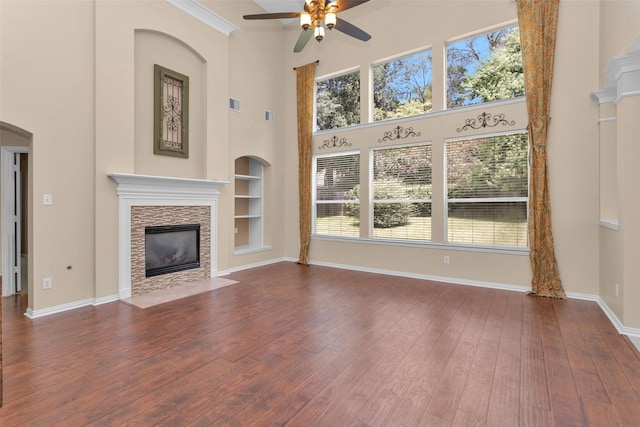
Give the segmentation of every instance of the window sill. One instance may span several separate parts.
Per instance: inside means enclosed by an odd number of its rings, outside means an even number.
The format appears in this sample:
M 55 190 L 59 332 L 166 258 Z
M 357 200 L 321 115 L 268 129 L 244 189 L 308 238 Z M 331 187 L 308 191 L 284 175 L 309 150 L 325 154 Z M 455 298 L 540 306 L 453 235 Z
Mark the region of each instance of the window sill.
M 340 242 L 345 243 L 366 244 L 388 246 L 392 246 L 409 247 L 425 249 L 459 251 L 489 253 L 528 256 L 530 251 L 528 247 L 524 248 L 514 247 L 482 246 L 476 245 L 466 245 L 447 243 L 441 243 L 393 240 L 389 239 L 367 239 L 347 237 L 319 235 L 311 235 L 312 240 Z
M 272 250 L 272 246 L 264 246 L 256 247 L 244 246 L 240 246 L 236 248 L 235 248 L 233 252 L 233 256 L 238 256 L 255 253 L 261 252 L 268 251 Z
M 494 101 L 457 107 L 448 109 L 433 111 L 421 114 L 398 118 L 394 118 L 377 121 L 358 124 L 337 128 L 318 130 L 313 131 L 313 136 L 319 136 L 327 134 L 334 134 L 337 132 L 350 131 L 389 125 L 390 124 L 409 122 L 421 119 L 452 115 L 490 108 L 516 104 L 526 103 L 526 97 L 522 96 L 505 100 Z

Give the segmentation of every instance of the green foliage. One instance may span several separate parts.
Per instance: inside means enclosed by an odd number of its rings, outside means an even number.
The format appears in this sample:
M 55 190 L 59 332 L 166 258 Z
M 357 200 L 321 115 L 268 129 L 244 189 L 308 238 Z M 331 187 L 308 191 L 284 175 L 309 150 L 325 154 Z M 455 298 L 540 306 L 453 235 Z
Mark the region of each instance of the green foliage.
M 360 123 L 360 74 L 357 70 L 356 72 L 351 73 L 321 81 L 317 83 L 316 112 L 317 130 L 332 129 L 354 125 Z
M 448 148 L 448 198 L 507 197 L 528 197 L 528 139 L 526 134 L 515 134 L 487 138 L 458 141 L 450 144 Z
M 427 185 L 414 185 L 408 186 L 406 190 L 408 195 L 410 199 L 415 200 L 431 200 L 432 194 L 432 188 L 431 184 Z M 431 202 L 418 202 L 413 204 L 413 216 L 424 217 L 431 217 Z
M 524 84 L 519 31 L 515 29 L 507 34 L 503 45 L 494 50 L 494 54 L 481 64 L 474 74 L 466 76 L 462 83 L 463 87 L 471 93 L 473 97 L 478 98 L 485 102 L 506 99 L 524 95 Z
M 431 199 L 432 189 L 431 185 L 410 185 L 397 179 L 389 178 L 379 179 L 374 182 L 374 200 L 402 200 L 407 202 L 374 203 L 374 228 L 387 228 L 403 226 L 408 224 L 411 217 L 430 217 L 431 213 L 431 202 L 424 202 L 410 203 L 411 200 L 420 200 Z M 359 204 L 348 203 L 345 205 L 348 216 L 359 218 L 360 212 L 360 208 Z M 351 199 L 360 199 L 360 186 L 358 185 L 351 190 L 349 197 Z
M 373 70 L 374 78 L 373 88 L 374 104 L 374 121 L 410 116 L 432 111 L 432 59 L 430 51 L 416 53 L 412 55 L 374 66 Z
M 374 228 L 389 228 L 408 224 L 409 219 L 413 212 L 412 206 L 407 203 L 374 203 Z M 406 184 L 396 179 L 384 179 L 374 181 L 374 200 L 405 200 L 409 198 Z
M 511 98 L 524 94 L 523 72 L 520 46 L 519 31 L 518 26 L 499 30 L 452 44 L 447 49 L 447 106 L 450 108 L 477 103 Z

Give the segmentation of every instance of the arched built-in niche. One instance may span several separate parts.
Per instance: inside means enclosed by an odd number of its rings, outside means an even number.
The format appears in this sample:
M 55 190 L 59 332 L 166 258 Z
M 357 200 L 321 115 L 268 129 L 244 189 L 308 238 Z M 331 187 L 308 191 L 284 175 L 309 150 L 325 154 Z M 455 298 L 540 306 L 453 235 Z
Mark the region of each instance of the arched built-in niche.
M 238 254 L 265 249 L 264 242 L 264 182 L 266 165 L 259 159 L 249 156 L 244 156 L 235 159 L 235 183 L 234 238 L 234 253 Z

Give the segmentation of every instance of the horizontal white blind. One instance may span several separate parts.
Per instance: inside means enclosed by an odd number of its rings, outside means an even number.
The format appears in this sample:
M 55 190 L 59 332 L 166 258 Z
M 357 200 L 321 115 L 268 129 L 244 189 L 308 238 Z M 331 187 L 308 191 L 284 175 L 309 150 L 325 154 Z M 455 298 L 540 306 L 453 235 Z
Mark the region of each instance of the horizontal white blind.
M 449 242 L 481 245 L 527 247 L 528 168 L 528 139 L 526 133 L 514 134 L 447 142 L 447 225 Z
M 314 230 L 315 234 L 359 237 L 359 172 L 360 154 L 348 154 L 344 155 L 318 156 L 315 161 L 314 193 L 315 209 L 315 217 Z
M 432 148 L 430 144 L 373 149 L 373 236 L 383 238 L 417 240 L 431 240 Z

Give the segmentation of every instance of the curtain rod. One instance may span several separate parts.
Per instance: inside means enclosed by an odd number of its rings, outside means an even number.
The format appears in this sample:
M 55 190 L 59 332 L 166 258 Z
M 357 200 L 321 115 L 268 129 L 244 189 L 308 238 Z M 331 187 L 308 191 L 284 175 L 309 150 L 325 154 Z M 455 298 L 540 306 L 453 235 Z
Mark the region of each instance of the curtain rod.
M 316 65 L 319 64 L 319 60 L 317 60 L 315 61 Z M 293 67 L 294 72 L 298 67 Z

